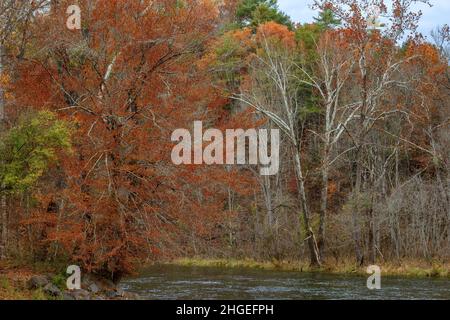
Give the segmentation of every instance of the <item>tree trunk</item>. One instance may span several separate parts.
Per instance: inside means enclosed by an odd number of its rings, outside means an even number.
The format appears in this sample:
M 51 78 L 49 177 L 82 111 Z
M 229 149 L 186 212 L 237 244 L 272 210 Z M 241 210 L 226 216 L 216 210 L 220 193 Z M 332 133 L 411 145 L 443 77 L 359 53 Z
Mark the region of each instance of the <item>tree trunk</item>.
M 450 189 L 449 188 L 450 180 L 450 170 L 447 170 L 447 178 L 445 183 L 445 185 L 443 180 L 445 180 L 441 176 L 440 168 L 436 168 L 436 175 L 438 183 L 438 187 L 442 194 L 443 199 L 447 200 L 443 207 L 448 208 L 450 205 L 450 199 L 449 194 L 446 190 Z M 447 210 L 447 245 L 450 250 L 450 210 Z M 444 163 L 445 169 L 449 167 Z M 447 257 L 450 257 L 450 253 L 448 253 Z
M 320 257 L 322 259 L 324 258 L 325 242 L 325 229 L 327 209 L 328 185 L 328 177 L 329 173 L 328 166 L 328 146 L 325 147 L 323 166 L 322 167 L 322 185 L 321 194 L 319 220 L 320 218 L 319 225 L 319 234 L 318 245 Z
M 359 211 L 359 205 L 361 189 L 361 182 L 362 168 L 359 160 L 359 156 L 357 156 L 356 180 L 353 194 L 353 198 L 354 204 L 352 210 L 353 237 L 354 241 L 355 249 L 355 256 L 358 264 L 363 265 L 363 256 L 361 251 L 360 242 L 361 237 L 360 232 L 360 228 L 358 219 Z
M 264 175 L 263 179 L 264 179 L 262 183 L 263 185 L 263 194 L 267 212 L 266 223 L 270 231 L 271 230 L 272 231 L 274 223 L 274 219 L 272 193 L 270 182 L 270 177 Z
M 376 228 L 374 216 L 373 204 L 374 198 L 372 194 L 371 205 L 369 209 L 369 256 L 369 260 L 371 264 L 375 264 L 376 258 Z
M 304 185 L 304 181 L 301 162 L 298 150 L 296 147 L 295 152 L 295 157 L 296 171 L 298 183 L 298 188 L 301 205 L 303 213 L 303 218 L 307 232 L 307 237 L 308 245 L 310 253 L 310 260 L 312 266 L 319 266 L 321 265 L 318 247 L 314 233 L 310 225 L 310 218 L 309 207 L 308 209 L 306 194 Z

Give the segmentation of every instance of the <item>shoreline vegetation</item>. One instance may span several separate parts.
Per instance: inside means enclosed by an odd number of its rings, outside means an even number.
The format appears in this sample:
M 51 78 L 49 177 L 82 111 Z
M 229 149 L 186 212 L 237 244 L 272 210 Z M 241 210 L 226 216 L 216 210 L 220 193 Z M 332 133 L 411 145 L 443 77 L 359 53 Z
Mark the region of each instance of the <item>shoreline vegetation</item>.
M 211 267 L 229 269 L 250 269 L 270 271 L 302 272 L 307 273 L 326 273 L 338 275 L 367 275 L 365 266 L 360 267 L 349 261 L 343 261 L 336 264 L 331 262 L 325 263 L 323 267 L 319 268 L 311 267 L 308 262 L 294 261 L 257 261 L 253 259 L 217 259 L 193 257 L 194 258 L 181 258 L 152 263 L 155 264 L 168 265 L 184 267 Z M 52 283 L 58 287 L 62 287 L 65 282 L 65 279 L 58 270 L 61 269 L 59 265 L 44 265 L 40 264 L 25 266 L 10 261 L 0 264 L 0 300 L 50 300 L 65 299 L 65 297 L 53 297 L 49 295 L 41 288 L 30 289 L 27 285 L 32 277 L 44 276 L 50 279 L 50 283 Z M 431 262 L 419 261 L 405 261 L 398 263 L 379 263 L 383 276 L 420 277 L 446 278 L 450 279 L 450 263 L 438 261 Z M 90 298 L 95 299 L 95 296 Z
M 130 300 L 141 299 L 138 295 L 125 291 L 117 284 L 108 279 L 97 275 L 85 273 L 81 275 L 81 288 L 78 290 L 68 290 L 66 283 L 68 276 L 65 271 L 68 263 L 25 263 L 21 261 L 8 260 L 0 261 L 0 300 Z
M 0 299 L 140 299 L 121 289 L 121 280 L 136 276 L 148 264 L 170 264 L 195 267 L 248 268 L 265 270 L 276 277 L 279 271 L 326 273 L 349 278 L 355 275 L 367 278 L 366 267 L 371 264 L 380 265 L 383 276 L 420 277 L 444 277 L 445 290 L 450 269 L 450 169 L 448 129 L 450 110 L 450 26 L 437 26 L 429 36 L 418 34 L 421 16 L 411 1 L 392 1 L 393 5 L 380 6 L 381 0 L 314 0 L 315 16 L 312 21 L 295 22 L 278 8 L 277 0 L 161 1 L 163 6 L 134 1 L 85 0 L 76 5 L 83 25 L 78 32 L 67 27 L 67 8 L 74 1 L 64 0 L 17 1 L 1 0 L 0 5 Z M 81 268 L 81 289 L 68 291 L 66 270 L 71 264 Z M 378 8 L 387 19 L 383 27 L 375 25 L 372 8 Z M 274 165 L 272 175 L 260 174 Z M 76 271 L 70 279 L 80 280 Z
M 361 266 L 357 266 L 353 263 L 349 261 L 344 261 L 337 263 L 329 262 L 325 262 L 321 268 L 313 267 L 308 262 L 296 261 L 259 261 L 251 259 L 214 259 L 192 258 L 182 258 L 164 262 L 162 264 L 191 267 L 208 267 L 231 268 L 244 268 L 257 269 L 271 271 L 282 271 L 320 273 L 325 273 L 346 275 L 350 274 L 361 275 L 367 275 L 366 271 L 367 265 Z M 426 277 L 435 277 L 450 278 L 450 263 L 437 261 L 430 262 L 418 261 L 405 261 L 398 263 L 393 263 L 389 262 L 383 263 L 378 263 L 384 276 Z

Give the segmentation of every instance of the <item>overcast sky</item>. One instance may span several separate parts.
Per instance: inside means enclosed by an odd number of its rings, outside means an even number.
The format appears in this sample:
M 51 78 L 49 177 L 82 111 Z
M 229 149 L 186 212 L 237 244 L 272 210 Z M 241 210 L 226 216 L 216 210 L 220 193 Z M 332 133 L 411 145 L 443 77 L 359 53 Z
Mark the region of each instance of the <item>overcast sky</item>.
M 419 26 L 419 30 L 423 35 L 428 36 L 431 30 L 439 25 L 450 24 L 450 0 L 430 0 L 433 5 L 431 8 L 427 5 L 422 4 L 416 5 L 417 9 L 422 10 L 423 14 L 422 19 Z M 280 9 L 286 13 L 296 22 L 304 23 L 313 21 L 313 17 L 317 16 L 317 13 L 311 10 L 310 7 L 314 0 L 278 0 Z

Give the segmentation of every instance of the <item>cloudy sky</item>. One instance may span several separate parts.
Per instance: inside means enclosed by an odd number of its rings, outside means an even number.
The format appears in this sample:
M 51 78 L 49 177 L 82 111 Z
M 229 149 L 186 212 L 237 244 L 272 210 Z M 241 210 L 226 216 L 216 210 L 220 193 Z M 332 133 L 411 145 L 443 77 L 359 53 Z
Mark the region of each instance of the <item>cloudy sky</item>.
M 423 12 L 422 19 L 418 30 L 425 35 L 429 35 L 430 31 L 438 25 L 450 24 L 450 0 L 431 0 L 433 7 L 430 8 L 428 5 L 420 4 L 416 5 L 415 7 Z M 280 9 L 289 15 L 296 22 L 311 22 L 317 14 L 309 8 L 314 0 L 278 0 Z

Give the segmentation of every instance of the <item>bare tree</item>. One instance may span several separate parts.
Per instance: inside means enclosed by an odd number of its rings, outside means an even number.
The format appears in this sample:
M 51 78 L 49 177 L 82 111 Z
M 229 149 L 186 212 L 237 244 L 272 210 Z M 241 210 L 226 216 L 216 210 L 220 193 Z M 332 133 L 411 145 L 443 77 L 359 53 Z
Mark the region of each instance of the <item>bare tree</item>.
M 353 53 L 347 46 L 347 42 L 342 31 L 338 30 L 330 30 L 323 33 L 316 45 L 317 58 L 312 67 L 307 63 L 301 63 L 296 66 L 300 72 L 299 83 L 305 84 L 313 88 L 319 97 L 319 104 L 323 110 L 323 124 L 318 132 L 313 131 L 315 135 L 319 137 L 322 144 L 322 163 L 320 168 L 322 184 L 320 202 L 320 208 L 319 235 L 318 244 L 321 256 L 323 259 L 325 247 L 325 234 L 327 209 L 328 187 L 329 172 L 332 165 L 343 155 L 355 149 L 354 145 L 334 157 L 332 156 L 335 151 L 336 146 L 342 137 L 348 124 L 353 120 L 359 109 L 355 102 L 343 103 L 341 96 L 343 90 L 349 78 L 352 74 L 355 63 Z
M 297 179 L 298 193 L 302 211 L 302 218 L 304 222 L 306 231 L 306 240 L 309 248 L 311 264 L 317 266 L 321 264 L 316 238 L 310 223 L 310 212 L 305 187 L 305 179 L 302 159 L 300 155 L 302 146 L 301 140 L 302 132 L 302 128 L 299 123 L 301 103 L 298 99 L 298 81 L 295 73 L 297 66 L 291 54 L 284 48 L 272 44 L 269 39 L 264 37 L 263 42 L 263 55 L 257 56 L 252 67 L 252 89 L 234 96 L 234 98 L 255 109 L 256 111 L 270 119 L 286 136 L 292 147 L 295 171 Z
M 431 36 L 433 41 L 435 45 L 439 50 L 442 56 L 447 59 L 450 63 L 450 27 L 447 25 L 445 25 L 441 27 L 436 27 L 435 29 L 431 31 Z
M 390 9 L 385 5 L 384 1 L 368 0 L 336 0 L 330 1 L 322 0 L 315 2 L 315 6 L 323 10 L 331 9 L 342 22 L 344 28 L 351 31 L 348 37 L 349 48 L 353 53 L 353 58 L 356 62 L 352 75 L 351 90 L 347 90 L 346 100 L 357 112 L 351 118 L 351 124 L 340 123 L 340 130 L 346 130 L 350 137 L 354 148 L 354 157 L 356 170 L 353 192 L 355 203 L 353 214 L 355 253 L 358 262 L 363 263 L 363 254 L 361 248 L 361 234 L 359 221 L 363 209 L 359 208 L 359 198 L 363 190 L 363 180 L 366 175 L 363 161 L 370 143 L 368 139 L 376 124 L 393 115 L 404 112 L 396 106 L 390 106 L 385 104 L 386 95 L 395 88 L 407 88 L 412 79 L 406 79 L 399 77 L 401 67 L 408 62 L 418 57 L 415 56 L 403 57 L 399 54 L 398 44 L 406 37 L 415 35 L 420 14 L 412 11 L 411 7 L 415 2 L 429 3 L 425 0 L 421 1 L 409 0 L 395 2 Z M 382 28 L 375 28 L 370 22 L 373 17 L 373 8 L 377 8 L 380 15 L 386 22 Z M 372 256 L 376 256 L 372 249 Z M 375 237 L 372 233 L 371 238 Z

